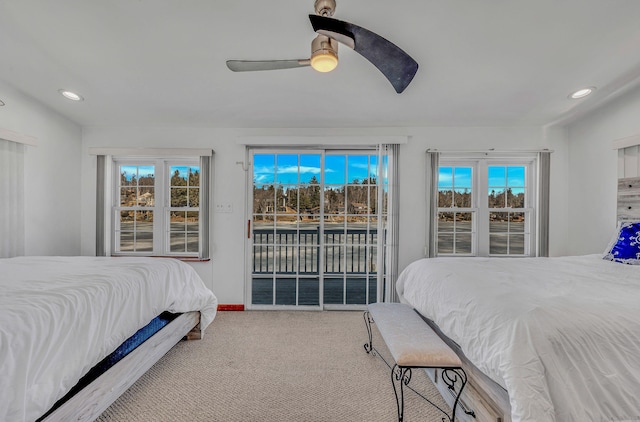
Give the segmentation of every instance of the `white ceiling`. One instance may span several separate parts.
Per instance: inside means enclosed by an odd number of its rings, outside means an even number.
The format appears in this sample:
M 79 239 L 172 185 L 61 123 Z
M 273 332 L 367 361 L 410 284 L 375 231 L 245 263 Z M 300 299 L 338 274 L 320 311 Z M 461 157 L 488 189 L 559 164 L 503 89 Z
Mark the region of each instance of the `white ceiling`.
M 308 58 L 313 33 L 307 15 L 313 12 L 313 0 L 63 0 L 0 0 L 0 78 L 81 125 L 148 125 L 252 127 L 473 126 L 501 126 L 544 125 L 573 118 L 636 86 L 640 80 L 640 0 L 437 0 L 338 0 L 335 18 L 356 24 L 382 35 L 402 48 L 421 65 L 417 74 L 403 94 L 398 94 L 376 68 L 345 45 L 340 47 L 340 64 L 335 71 L 325 75 L 308 68 L 234 74 L 225 67 L 226 59 L 283 59 Z M 569 92 L 584 86 L 597 86 L 594 95 L 579 101 L 566 99 Z M 74 90 L 86 98 L 81 104 L 66 100 L 57 93 L 60 88 Z

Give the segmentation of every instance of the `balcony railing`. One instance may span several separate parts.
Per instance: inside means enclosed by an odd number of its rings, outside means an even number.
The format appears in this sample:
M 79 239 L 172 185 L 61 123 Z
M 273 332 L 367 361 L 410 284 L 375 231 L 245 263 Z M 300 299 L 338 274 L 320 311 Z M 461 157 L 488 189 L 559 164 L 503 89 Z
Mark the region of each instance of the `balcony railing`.
M 320 266 L 319 252 L 321 238 L 323 241 L 323 274 L 352 274 L 356 275 L 377 274 L 377 229 L 325 229 L 322 233 L 319 227 L 315 229 L 253 229 L 253 274 L 291 274 L 314 275 L 319 274 Z

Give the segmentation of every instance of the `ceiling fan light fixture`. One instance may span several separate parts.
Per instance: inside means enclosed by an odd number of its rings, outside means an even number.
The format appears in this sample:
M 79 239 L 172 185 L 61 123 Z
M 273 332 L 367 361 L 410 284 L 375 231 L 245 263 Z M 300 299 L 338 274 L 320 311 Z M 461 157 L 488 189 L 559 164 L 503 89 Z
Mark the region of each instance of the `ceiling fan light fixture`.
M 323 35 L 318 35 L 312 42 L 312 52 L 310 62 L 312 68 L 320 72 L 329 72 L 335 69 L 338 64 L 338 57 L 337 52 L 338 46 L 338 42 L 335 40 Z

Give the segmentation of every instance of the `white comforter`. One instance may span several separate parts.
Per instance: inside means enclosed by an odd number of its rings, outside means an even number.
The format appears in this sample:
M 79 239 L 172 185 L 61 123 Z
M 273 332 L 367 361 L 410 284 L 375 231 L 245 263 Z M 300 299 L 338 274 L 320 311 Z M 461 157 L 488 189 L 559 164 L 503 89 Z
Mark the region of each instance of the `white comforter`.
M 76 383 L 87 371 L 115 349 L 125 340 L 163 311 L 182 312 L 197 310 L 201 312 L 201 322 L 203 330 L 214 319 L 217 308 L 217 300 L 190 265 L 171 259 L 141 258 L 50 257 L 22 257 L 0 260 L 0 421 L 14 422 L 35 420 L 43 414 Z
M 465 354 L 475 365 L 509 392 L 513 421 L 551 422 L 640 420 L 640 267 L 602 260 L 599 254 L 578 257 L 502 259 L 480 258 L 439 258 L 416 261 L 407 267 L 398 278 L 397 289 L 402 301 L 411 305 L 425 316 L 435 321 L 444 333 L 460 345 Z

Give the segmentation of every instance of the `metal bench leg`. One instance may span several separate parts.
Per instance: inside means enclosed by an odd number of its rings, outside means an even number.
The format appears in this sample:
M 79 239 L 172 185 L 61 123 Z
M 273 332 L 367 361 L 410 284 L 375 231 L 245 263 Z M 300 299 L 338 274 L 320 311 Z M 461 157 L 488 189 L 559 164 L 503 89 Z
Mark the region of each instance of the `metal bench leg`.
M 368 343 L 365 343 L 364 346 L 365 351 L 369 354 L 373 349 L 372 340 L 372 331 L 371 324 L 375 322 L 374 321 L 371 316 L 369 311 L 365 311 L 363 315 L 368 334 Z
M 411 368 L 401 367 L 400 368 L 396 363 L 391 370 L 391 380 L 396 398 L 398 418 L 398 421 L 401 422 L 404 420 L 404 386 L 409 384 L 411 377 Z M 396 381 L 398 381 L 399 387 L 399 393 L 398 391 L 398 387 L 396 387 Z
M 452 409 L 452 416 L 448 419 L 452 422 L 456 421 L 455 420 L 456 409 L 461 395 L 467 382 L 467 377 L 465 371 L 461 368 L 442 368 L 441 374 L 441 378 L 446 385 L 455 395 L 455 400 Z M 459 391 L 456 391 L 456 385 L 459 381 Z M 472 410 L 471 413 L 465 412 L 466 413 L 471 414 L 475 419 L 475 415 Z

